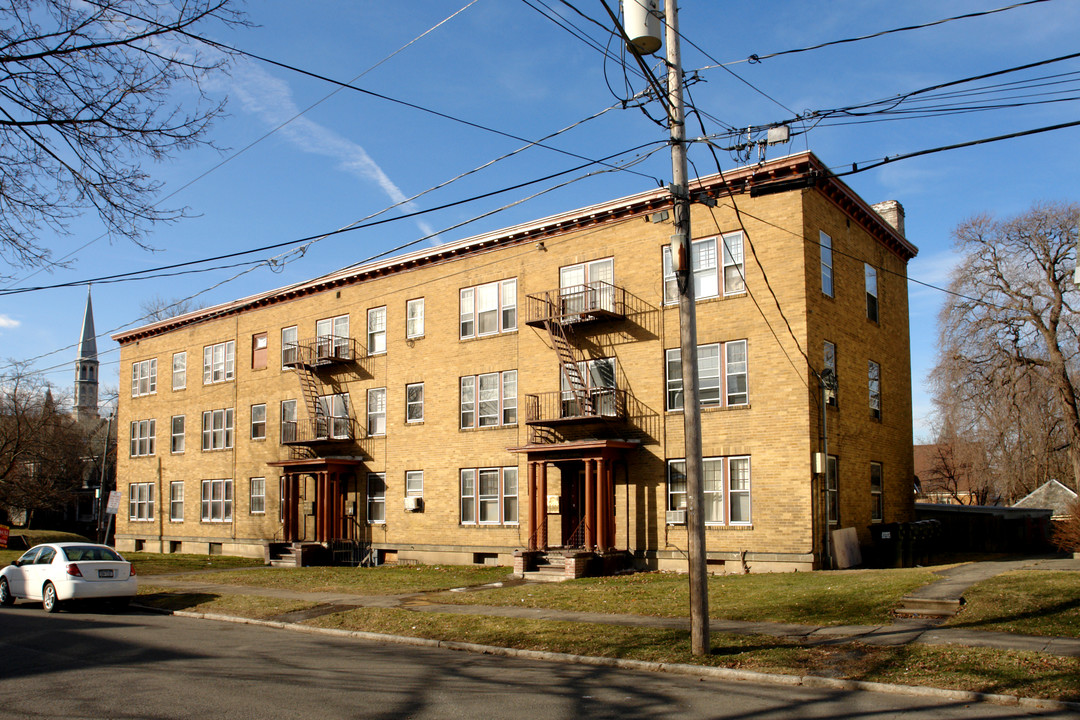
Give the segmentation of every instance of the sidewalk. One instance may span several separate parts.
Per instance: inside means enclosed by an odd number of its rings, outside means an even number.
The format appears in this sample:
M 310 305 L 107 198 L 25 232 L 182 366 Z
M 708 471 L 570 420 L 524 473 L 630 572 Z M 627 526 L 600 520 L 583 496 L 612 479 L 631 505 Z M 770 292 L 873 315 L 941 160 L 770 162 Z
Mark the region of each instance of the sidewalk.
M 626 626 L 689 629 L 689 619 L 497 606 L 441 604 L 430 602 L 425 594 L 390 596 L 370 596 L 251 587 L 172 579 L 165 575 L 144 579 L 146 584 L 206 594 L 232 594 L 291 599 L 317 603 L 317 607 L 274 618 L 279 622 L 293 623 L 346 609 L 358 607 L 396 608 L 416 612 L 431 612 L 579 622 Z M 863 626 L 821 626 L 711 619 L 710 625 L 712 632 L 801 638 L 816 643 L 860 642 L 875 645 L 901 645 L 911 643 L 981 647 L 1039 652 L 1066 657 L 1080 657 L 1080 638 L 1046 637 L 945 627 L 939 627 L 942 619 L 901 619 L 889 625 Z M 964 591 L 972 585 L 1000 574 L 1016 570 L 1060 570 L 1080 572 L 1080 559 L 1034 558 L 1026 560 L 970 563 L 941 571 L 942 579 L 915 591 L 911 596 L 926 599 L 960 602 Z

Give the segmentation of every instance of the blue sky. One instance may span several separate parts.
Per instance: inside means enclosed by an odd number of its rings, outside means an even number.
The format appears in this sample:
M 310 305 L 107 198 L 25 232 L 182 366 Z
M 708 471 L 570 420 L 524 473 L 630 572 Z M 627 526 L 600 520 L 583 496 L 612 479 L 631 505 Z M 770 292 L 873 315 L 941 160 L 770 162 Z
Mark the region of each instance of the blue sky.
M 170 264 L 307 237 L 348 225 L 506 154 L 531 141 L 593 117 L 545 144 L 565 152 L 535 147 L 421 197 L 402 210 L 431 208 L 570 169 L 585 162 L 645 146 L 632 172 L 570 173 L 554 180 L 421 216 L 327 238 L 289 255 L 284 249 L 251 256 L 276 260 L 277 267 L 236 268 L 128 283 L 94 285 L 93 294 L 104 385 L 118 386 L 118 347 L 106 334 L 140 324 L 140 303 L 154 296 L 172 300 L 199 293 L 195 302 L 210 305 L 316 276 L 432 234 L 428 246 L 653 188 L 671 177 L 664 130 L 638 109 L 619 106 L 626 85 L 617 42 L 558 0 L 409 0 L 405 2 L 260 0 L 247 5 L 250 28 L 208 30 L 211 38 L 270 59 L 345 82 L 370 91 L 507 134 L 498 134 L 354 90 L 341 90 L 321 80 L 244 57 L 207 87 L 229 100 L 228 115 L 215 126 L 212 138 L 226 151 L 195 150 L 146 168 L 174 195 L 163 204 L 187 207 L 193 217 L 150 234 L 151 253 L 124 241 L 97 240 L 71 257 L 71 268 L 45 273 L 17 272 L 8 286 L 48 285 Z M 1076 52 L 1080 2 L 1050 0 L 998 13 L 806 52 L 700 70 L 690 95 L 712 132 L 785 121 L 797 114 L 886 98 L 916 89 Z M 910 278 L 944 287 L 952 264 L 951 230 L 975 213 L 1015 214 L 1039 200 L 1075 200 L 1080 127 L 905 160 L 844 178 L 868 202 L 898 199 L 907 212 L 907 235 L 921 250 L 909 267 Z M 1007 1 L 772 0 L 755 3 L 684 0 L 680 9 L 684 68 L 690 70 L 1000 7 Z M 798 125 L 791 144 L 768 149 L 769 158 L 810 148 L 838 172 L 890 156 L 1076 120 L 1077 99 L 982 112 L 843 124 Z M 76 286 L 0 297 L 0 358 L 29 359 L 60 389 L 69 389 L 86 290 Z M 930 439 L 925 377 L 934 361 L 941 291 L 909 283 L 916 441 Z M 1076 97 L 1080 60 L 1070 60 L 976 84 L 985 85 L 1056 75 L 1056 84 L 1007 92 L 1008 103 Z M 72 224 L 72 236 L 44 238 L 59 258 L 101 235 L 96 216 Z M 615 54 L 611 60 L 537 11 L 546 6 Z M 592 19 L 607 22 L 600 0 L 573 0 L 571 4 Z M 708 151 L 696 145 L 690 155 L 702 175 L 716 170 Z M 455 229 L 458 225 L 574 178 L 582 179 Z M 719 157 L 725 170 L 742 163 L 725 151 Z M 272 134 L 277 127 L 318 101 L 318 105 Z M 636 76 L 629 81 L 634 92 L 645 86 Z

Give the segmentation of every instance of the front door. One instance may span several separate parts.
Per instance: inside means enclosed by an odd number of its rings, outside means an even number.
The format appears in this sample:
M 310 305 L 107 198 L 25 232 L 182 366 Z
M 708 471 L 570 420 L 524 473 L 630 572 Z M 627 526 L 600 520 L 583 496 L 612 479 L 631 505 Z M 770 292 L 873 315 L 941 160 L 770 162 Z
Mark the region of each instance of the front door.
M 578 462 L 562 466 L 562 489 L 561 493 L 562 527 L 562 543 L 564 547 L 575 548 L 584 546 L 584 469 L 582 464 Z

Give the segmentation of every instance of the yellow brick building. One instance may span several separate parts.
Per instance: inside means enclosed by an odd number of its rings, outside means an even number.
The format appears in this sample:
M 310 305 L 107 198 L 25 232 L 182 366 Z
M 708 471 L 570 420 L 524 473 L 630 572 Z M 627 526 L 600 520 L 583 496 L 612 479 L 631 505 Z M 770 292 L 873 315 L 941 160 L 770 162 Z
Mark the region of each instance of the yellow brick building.
M 117 519 L 117 546 L 129 550 L 260 555 L 282 544 L 318 544 L 352 559 L 471 563 L 509 562 L 577 548 L 651 568 L 685 569 L 687 547 L 678 308 L 671 300 L 669 195 L 656 190 L 329 275 L 120 333 L 122 378 L 131 373 L 131 390 L 120 393 L 118 487 L 126 502 Z M 902 210 L 894 203 L 871 208 L 808 152 L 694 182 L 692 190 L 693 269 L 697 306 L 707 545 L 710 569 L 764 571 L 828 566 L 830 529 L 853 528 L 865 544 L 872 524 L 912 518 L 912 429 L 906 264 L 918 250 L 903 237 Z

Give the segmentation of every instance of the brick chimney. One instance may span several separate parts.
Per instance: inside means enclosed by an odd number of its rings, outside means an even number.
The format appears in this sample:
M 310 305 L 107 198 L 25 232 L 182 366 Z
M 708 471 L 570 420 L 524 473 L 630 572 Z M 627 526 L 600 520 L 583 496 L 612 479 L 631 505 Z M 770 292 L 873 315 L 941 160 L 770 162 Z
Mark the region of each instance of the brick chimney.
M 897 200 L 889 200 L 872 205 L 873 209 L 890 225 L 902 236 L 906 237 L 905 228 L 905 212 L 902 205 Z

